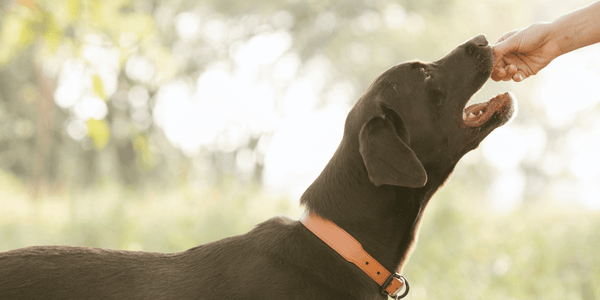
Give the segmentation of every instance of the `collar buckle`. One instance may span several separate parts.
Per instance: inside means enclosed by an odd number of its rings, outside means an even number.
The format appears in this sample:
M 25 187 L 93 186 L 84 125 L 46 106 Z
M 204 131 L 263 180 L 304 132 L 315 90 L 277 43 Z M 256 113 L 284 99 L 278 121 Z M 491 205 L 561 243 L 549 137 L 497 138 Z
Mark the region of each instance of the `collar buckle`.
M 397 273 L 392 273 L 381 286 L 381 293 L 392 298 L 397 300 L 405 297 L 409 292 L 410 287 L 408 282 L 405 277 Z M 401 290 L 402 286 L 405 286 L 405 292 L 399 295 L 399 293 Z

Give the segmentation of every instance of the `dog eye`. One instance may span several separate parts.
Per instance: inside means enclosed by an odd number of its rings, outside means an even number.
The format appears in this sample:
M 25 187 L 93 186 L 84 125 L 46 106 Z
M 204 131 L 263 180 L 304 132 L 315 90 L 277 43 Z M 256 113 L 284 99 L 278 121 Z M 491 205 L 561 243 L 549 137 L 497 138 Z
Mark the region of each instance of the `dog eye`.
M 424 78 L 427 79 L 431 78 L 431 74 L 429 72 L 426 68 L 421 68 L 421 72 L 424 74 Z

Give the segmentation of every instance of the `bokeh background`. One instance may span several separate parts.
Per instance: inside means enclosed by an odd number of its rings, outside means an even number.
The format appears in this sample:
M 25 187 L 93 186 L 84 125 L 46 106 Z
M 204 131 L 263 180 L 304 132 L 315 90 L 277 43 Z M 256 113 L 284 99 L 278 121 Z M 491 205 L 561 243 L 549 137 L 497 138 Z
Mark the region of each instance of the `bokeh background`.
M 37 1 L 33 9 L 5 0 L 0 3 L 0 251 L 40 244 L 80 245 L 118 249 L 173 252 L 242 232 L 278 213 L 299 217 L 298 197 L 324 167 L 340 140 L 346 113 L 374 78 L 391 65 L 410 60 L 435 61 L 464 41 L 483 32 L 493 43 L 506 31 L 553 19 L 593 1 L 533 0 L 267 0 L 246 1 L 218 0 L 129 0 Z M 509 124 L 497 130 L 458 164 L 452 177 L 434 198 L 426 213 L 417 248 L 404 272 L 413 287 L 407 299 L 600 299 L 600 115 L 600 44 L 561 56 L 539 74 L 521 83 L 488 82 L 473 101 L 484 101 L 501 92 L 512 91 L 519 100 L 519 115 Z

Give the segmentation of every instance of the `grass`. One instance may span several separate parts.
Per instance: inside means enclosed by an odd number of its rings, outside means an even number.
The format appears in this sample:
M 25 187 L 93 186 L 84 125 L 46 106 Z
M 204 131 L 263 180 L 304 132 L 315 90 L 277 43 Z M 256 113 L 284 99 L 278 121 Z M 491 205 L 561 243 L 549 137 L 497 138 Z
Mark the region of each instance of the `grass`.
M 587 300 L 600 299 L 600 214 L 564 205 L 541 203 L 525 205 L 508 214 L 496 214 L 473 195 L 465 192 L 460 182 L 454 182 L 437 193 L 426 211 L 417 247 L 404 271 L 411 284 L 412 290 L 407 299 L 548 299 Z M 121 187 L 114 183 L 107 183 L 87 191 L 64 191 L 56 195 L 43 194 L 34 200 L 29 195 L 25 187 L 12 177 L 2 174 L 0 180 L 0 251 L 34 245 L 52 244 L 89 246 L 115 249 L 175 252 L 228 236 L 244 233 L 260 222 L 280 213 L 297 218 L 302 211 L 294 201 L 269 195 L 257 187 L 232 183 L 222 189 L 200 188 L 184 185 L 172 190 L 156 190 L 132 191 Z

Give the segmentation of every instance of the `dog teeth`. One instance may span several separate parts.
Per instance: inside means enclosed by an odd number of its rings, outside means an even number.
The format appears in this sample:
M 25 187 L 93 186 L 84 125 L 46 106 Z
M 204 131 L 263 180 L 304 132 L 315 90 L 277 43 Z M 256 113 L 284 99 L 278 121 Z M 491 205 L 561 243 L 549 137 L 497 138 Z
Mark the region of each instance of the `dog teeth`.
M 463 119 L 466 120 L 472 120 L 482 115 L 483 113 L 483 111 L 471 112 L 467 113 L 466 111 L 463 111 L 462 116 Z

